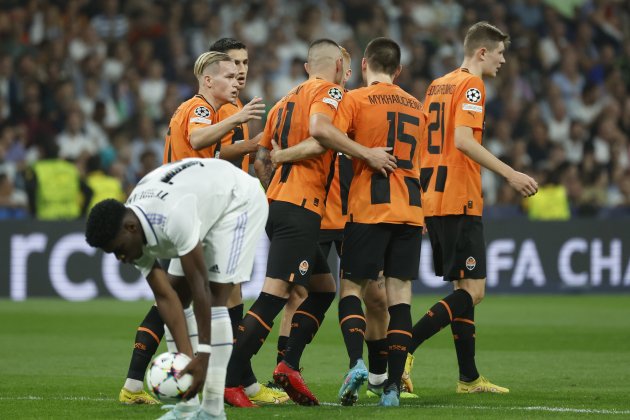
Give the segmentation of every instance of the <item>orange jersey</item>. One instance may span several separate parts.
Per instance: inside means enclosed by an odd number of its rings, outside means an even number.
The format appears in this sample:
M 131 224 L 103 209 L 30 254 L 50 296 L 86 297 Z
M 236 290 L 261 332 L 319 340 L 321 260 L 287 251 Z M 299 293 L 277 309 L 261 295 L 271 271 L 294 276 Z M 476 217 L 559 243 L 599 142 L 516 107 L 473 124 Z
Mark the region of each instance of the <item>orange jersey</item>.
M 334 171 L 328 176 L 333 176 L 326 198 L 325 210 L 321 224 L 321 229 L 343 229 L 347 220 L 348 208 L 348 199 L 350 186 L 353 176 L 352 160 L 344 155 L 339 153 L 335 157 Z
M 425 126 L 426 119 L 419 101 L 396 85 L 385 83 L 375 83 L 370 86 L 354 90 L 347 93 L 338 113 L 340 129 L 347 132 L 349 137 L 367 147 L 392 147 L 397 160 L 397 169 L 387 177 L 375 172 L 362 160 L 353 160 L 354 175 L 349 192 L 349 221 L 371 224 L 382 223 L 406 224 L 419 226 L 423 224 L 423 214 L 421 200 L 419 176 L 420 172 L 420 143 Z
M 191 157 L 208 158 L 214 157 L 214 146 L 209 147 L 199 150 L 194 150 L 190 143 L 190 135 L 194 130 L 215 124 L 219 121 L 218 114 L 210 104 L 200 95 L 195 95 L 194 97 L 182 103 L 176 110 L 171 119 L 166 137 L 164 150 L 163 163 L 168 163 Z
M 272 138 L 283 149 L 293 146 L 310 137 L 309 130 L 309 121 L 311 116 L 315 114 L 324 114 L 334 120 L 337 112 L 337 108 L 343 96 L 343 92 L 340 87 L 330 82 L 317 78 L 312 78 L 293 89 L 273 107 L 268 116 L 263 136 L 259 144 L 267 149 L 272 150 L 271 142 Z M 288 202 L 305 208 L 321 215 L 324 209 L 324 202 L 326 195 L 326 188 L 333 157 L 331 150 L 321 155 L 310 159 L 295 162 L 285 163 L 275 171 L 267 192 L 268 199 Z
M 423 189 L 423 201 L 425 216 L 436 216 L 464 214 L 482 216 L 483 204 L 480 165 L 465 155 L 455 147 L 455 128 L 461 126 L 470 127 L 477 142 L 481 144 L 484 121 L 485 88 L 482 79 L 472 74 L 466 69 L 460 68 L 432 82 L 427 91 L 425 99 L 425 108 L 428 113 L 428 124 L 426 134 L 427 149 L 422 151 L 421 181 Z
M 229 145 L 238 143 L 244 140 L 249 140 L 249 131 L 247 123 L 245 123 L 235 127 L 234 129 L 230 131 L 222 138 L 220 143 L 216 144 L 213 149 L 214 151 L 213 156 L 217 155 L 223 145 Z M 218 120 L 222 121 L 240 111 L 243 107 L 241 101 L 237 98 L 237 105 L 229 103 L 222 106 L 218 112 Z M 249 162 L 250 164 L 249 154 L 246 154 L 237 160 L 231 162 L 238 167 L 240 167 L 244 172 L 249 172 Z

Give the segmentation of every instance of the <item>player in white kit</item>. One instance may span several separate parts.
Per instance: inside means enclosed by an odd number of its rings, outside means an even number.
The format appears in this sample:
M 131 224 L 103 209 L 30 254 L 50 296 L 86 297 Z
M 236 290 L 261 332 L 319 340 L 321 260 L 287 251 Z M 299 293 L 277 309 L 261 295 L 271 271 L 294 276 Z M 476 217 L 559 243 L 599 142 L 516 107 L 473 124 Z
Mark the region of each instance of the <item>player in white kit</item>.
M 114 254 L 122 262 L 134 264 L 147 279 L 154 293 L 160 314 L 173 335 L 178 350 L 191 356 L 196 355 L 186 370 L 193 375 L 193 384 L 185 397 L 190 398 L 200 390 L 205 378 L 202 406 L 198 409 L 195 403 L 180 403 L 163 418 L 224 418 L 223 397 L 226 370 L 232 349 L 232 329 L 226 306 L 227 299 L 234 285 L 250 279 L 257 242 L 261 236 L 267 219 L 268 207 L 265 195 L 258 181 L 228 162 L 216 159 L 191 158 L 165 165 L 151 172 L 140 181 L 125 204 L 110 199 L 98 203 L 90 213 L 86 227 L 86 240 L 92 246 Z M 182 305 L 186 306 L 192 300 L 197 321 L 198 344 L 189 338 Z M 171 259 L 167 275 L 158 263 L 156 259 Z

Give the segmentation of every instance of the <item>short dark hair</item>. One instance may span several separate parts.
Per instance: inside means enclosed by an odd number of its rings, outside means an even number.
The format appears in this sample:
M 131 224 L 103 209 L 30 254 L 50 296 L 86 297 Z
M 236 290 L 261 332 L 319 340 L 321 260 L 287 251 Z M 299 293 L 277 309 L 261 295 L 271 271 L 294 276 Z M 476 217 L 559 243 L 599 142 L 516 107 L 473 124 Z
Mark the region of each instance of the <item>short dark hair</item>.
M 388 38 L 380 37 L 370 41 L 365 50 L 364 56 L 366 59 L 371 70 L 380 73 L 384 73 L 392 76 L 400 66 L 401 56 L 401 50 L 399 45 L 394 41 Z
M 238 50 L 243 49 L 248 50 L 245 44 L 233 38 L 221 38 L 209 46 L 208 51 L 213 51 L 226 53 L 231 50 Z
M 480 21 L 471 26 L 468 30 L 464 40 L 464 51 L 466 56 L 471 56 L 474 52 L 476 50 L 483 47 L 494 50 L 499 42 L 503 42 L 506 49 L 510 43 L 510 37 L 505 33 L 495 26 L 485 21 Z
M 321 38 L 311 42 L 309 46 L 309 51 L 313 48 L 320 45 L 325 44 L 333 46 L 335 46 L 340 49 L 340 45 L 338 43 L 331 39 L 325 38 Z
M 127 209 L 122 203 L 114 199 L 106 199 L 96 204 L 91 211 L 87 219 L 85 237 L 86 235 L 86 241 L 91 247 L 102 248 L 106 246 L 116 237 L 122 226 L 122 222 Z

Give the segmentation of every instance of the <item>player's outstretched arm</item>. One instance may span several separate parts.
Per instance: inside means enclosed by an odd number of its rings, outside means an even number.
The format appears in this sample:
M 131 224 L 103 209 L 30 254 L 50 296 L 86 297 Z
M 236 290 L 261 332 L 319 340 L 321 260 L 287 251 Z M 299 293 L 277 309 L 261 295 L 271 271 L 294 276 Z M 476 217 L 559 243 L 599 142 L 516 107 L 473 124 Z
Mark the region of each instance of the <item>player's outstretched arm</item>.
M 258 135 L 251 139 L 241 141 L 237 143 L 231 144 L 223 144 L 218 158 L 230 161 L 238 159 L 247 154 L 256 152 L 258 148 L 258 143 L 262 136 L 262 132 L 258 134 Z
M 356 142 L 351 140 L 342 132 L 334 126 L 331 119 L 326 115 L 318 113 L 311 116 L 309 122 L 309 131 L 312 137 L 316 139 L 322 146 L 365 161 L 368 166 L 374 170 L 381 173 L 386 177 L 388 172 L 393 172 L 396 168 L 396 159 L 392 154 L 388 153 L 393 148 L 389 147 L 382 147 L 368 148 Z
M 175 291 L 171 286 L 165 271 L 156 262 L 147 277 L 147 280 L 153 292 L 159 313 L 171 332 L 178 350 L 192 358 L 193 354 L 181 303 Z
M 253 119 L 260 120 L 265 112 L 265 104 L 261 104 L 262 98 L 256 97 L 243 107 L 240 111 L 217 123 L 202 128 L 198 128 L 190 133 L 190 144 L 194 150 L 199 150 L 211 146 L 221 140 L 227 133 L 238 125 L 245 123 Z
M 273 172 L 273 165 L 271 161 L 270 152 L 267 148 L 259 145 L 258 149 L 254 163 L 254 168 L 256 175 L 260 181 L 262 185 L 265 190 L 267 189 L 271 180 Z
M 458 126 L 455 130 L 455 145 L 457 149 L 482 166 L 500 175 L 506 179 L 509 184 L 525 197 L 534 195 L 538 190 L 538 184 L 533 178 L 523 173 L 516 171 L 496 157 L 474 139 L 472 127 Z
M 293 162 L 308 159 L 323 154 L 327 149 L 311 136 L 305 140 L 297 144 L 286 149 L 281 149 L 274 139 L 272 142 L 273 149 L 270 153 L 271 161 L 274 167 L 286 162 Z
M 198 328 L 199 350 L 197 354 L 181 373 L 181 375 L 189 373 L 194 377 L 191 386 L 184 396 L 187 399 L 191 398 L 197 394 L 202 388 L 205 381 L 208 364 L 210 355 L 209 351 L 210 343 L 211 314 L 210 310 L 211 300 L 211 293 L 209 288 L 207 272 L 202 245 L 199 241 L 196 246 L 187 254 L 180 256 L 182 266 L 193 300 L 193 307 Z M 204 345 L 207 350 L 203 350 Z

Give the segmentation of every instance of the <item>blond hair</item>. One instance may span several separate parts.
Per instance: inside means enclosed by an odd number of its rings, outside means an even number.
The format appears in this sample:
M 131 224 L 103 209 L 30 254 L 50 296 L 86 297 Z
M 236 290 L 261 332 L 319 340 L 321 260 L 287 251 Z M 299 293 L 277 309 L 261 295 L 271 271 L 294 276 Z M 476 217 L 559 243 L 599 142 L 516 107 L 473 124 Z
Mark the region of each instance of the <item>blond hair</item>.
M 351 56 L 350 54 L 344 47 L 340 46 L 341 51 L 344 63 L 344 71 L 347 70 L 346 67 L 349 69 L 351 65 Z M 347 66 L 346 64 L 347 62 Z
M 228 54 L 214 51 L 202 53 L 196 60 L 194 66 L 194 75 L 198 78 L 202 76 L 205 69 L 208 67 L 223 61 L 232 61 Z

